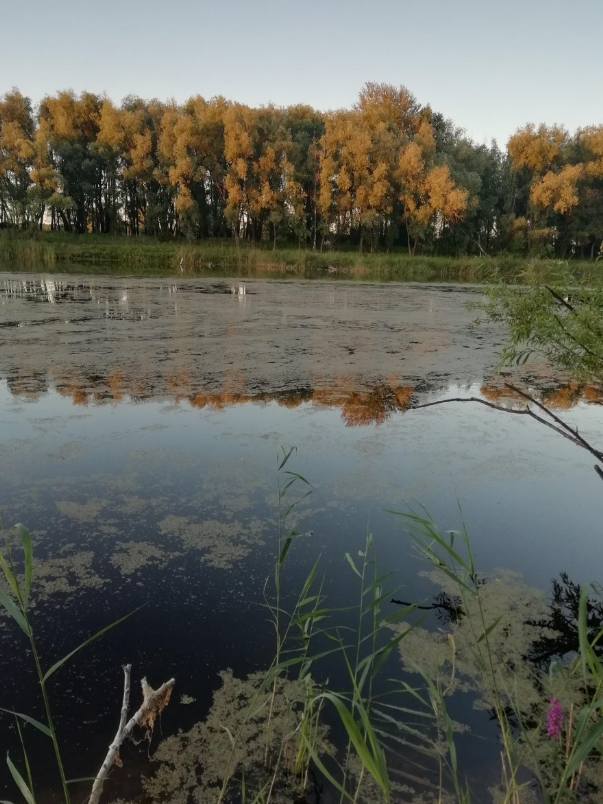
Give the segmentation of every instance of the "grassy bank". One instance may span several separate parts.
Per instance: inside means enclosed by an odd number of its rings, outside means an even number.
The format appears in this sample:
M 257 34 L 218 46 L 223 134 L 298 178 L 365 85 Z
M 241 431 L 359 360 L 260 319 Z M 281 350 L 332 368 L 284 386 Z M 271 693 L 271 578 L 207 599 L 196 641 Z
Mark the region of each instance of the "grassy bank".
M 402 251 L 387 253 L 360 253 L 356 250 L 318 251 L 285 247 L 276 249 L 244 243 L 238 249 L 231 241 L 209 241 L 190 243 L 183 241 L 161 242 L 151 238 L 140 237 L 134 238 L 42 232 L 33 237 L 11 232 L 0 232 L 0 268 L 4 270 L 27 270 L 103 272 L 146 274 L 176 274 L 256 277 L 285 276 L 305 278 L 329 277 L 374 281 L 490 281 L 501 278 L 511 282 L 520 281 L 527 271 L 531 277 L 546 280 L 551 279 L 559 269 L 560 262 L 552 260 L 529 260 L 513 256 L 467 257 L 410 256 Z M 572 262 L 572 267 L 586 279 L 603 270 L 603 264 L 590 262 Z

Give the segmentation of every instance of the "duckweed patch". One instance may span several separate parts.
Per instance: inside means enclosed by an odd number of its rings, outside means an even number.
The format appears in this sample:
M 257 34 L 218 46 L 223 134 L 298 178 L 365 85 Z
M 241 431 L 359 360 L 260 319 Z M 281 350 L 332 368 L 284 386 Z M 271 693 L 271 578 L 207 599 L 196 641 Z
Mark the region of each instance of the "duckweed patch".
M 223 522 L 212 519 L 196 522 L 188 517 L 169 515 L 158 524 L 160 532 L 167 535 L 177 537 L 184 548 L 198 550 L 202 553 L 201 560 L 213 568 L 230 569 L 237 562 L 248 556 L 255 547 L 264 543 L 264 523 L 255 518 L 245 523 L 239 521 Z
M 248 790 L 257 791 L 271 777 L 265 766 L 267 752 L 275 758 L 281 753 L 281 772 L 275 786 L 272 801 L 291 804 L 299 790 L 299 782 L 294 775 L 296 742 L 293 738 L 298 726 L 298 717 L 307 693 L 306 684 L 300 681 L 279 680 L 272 707 L 271 728 L 267 729 L 272 692 L 259 690 L 265 675 L 256 672 L 245 679 L 236 678 L 230 669 L 220 673 L 221 687 L 214 693 L 212 706 L 206 719 L 196 724 L 189 730 L 163 740 L 155 754 L 156 770 L 144 783 L 145 794 L 152 802 L 168 801 L 172 804 L 187 804 L 191 801 L 203 804 L 217 801 L 222 783 L 229 772 L 232 776 L 225 801 L 236 801 L 240 795 L 240 781 L 244 773 Z M 318 750 L 324 755 L 333 751 L 327 740 L 327 731 L 323 726 L 318 737 Z M 230 735 L 238 736 L 229 767 L 227 767 L 232 745 Z
M 56 506 L 60 513 L 80 523 L 85 523 L 93 521 L 97 518 L 103 509 L 109 504 L 107 500 L 94 499 L 86 503 L 81 503 L 64 500 L 56 502 Z
M 131 575 L 141 569 L 150 565 L 157 566 L 164 566 L 167 562 L 174 554 L 167 553 L 156 546 L 148 542 L 140 542 L 131 541 L 127 542 L 116 542 L 117 551 L 113 553 L 110 560 L 114 567 L 118 569 L 122 575 Z

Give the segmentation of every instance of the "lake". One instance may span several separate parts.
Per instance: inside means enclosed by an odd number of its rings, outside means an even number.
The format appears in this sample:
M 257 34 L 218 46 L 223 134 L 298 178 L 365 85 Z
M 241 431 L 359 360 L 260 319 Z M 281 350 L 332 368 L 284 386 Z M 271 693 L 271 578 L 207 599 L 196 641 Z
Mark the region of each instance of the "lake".
M 402 521 L 387 510 L 426 510 L 444 531 L 466 525 L 479 573 L 511 572 L 530 588 L 550 592 L 551 580 L 564 572 L 577 583 L 601 580 L 603 496 L 592 456 L 526 416 L 509 415 L 476 403 L 452 403 L 417 409 L 417 405 L 458 397 L 475 397 L 511 408 L 522 405 L 503 383 L 508 380 L 541 400 L 595 445 L 603 444 L 603 409 L 597 394 L 536 361 L 501 375 L 495 369 L 506 334 L 498 324 L 475 322 L 465 303 L 481 299 L 480 286 L 453 284 L 362 284 L 345 281 L 138 278 L 26 273 L 0 273 L 0 504 L 5 525 L 22 522 L 33 532 L 35 558 L 32 615 L 47 666 L 96 630 L 144 604 L 144 609 L 78 654 L 51 682 L 52 699 L 72 778 L 89 776 L 97 771 L 118 724 L 123 663 L 133 662 L 133 683 L 145 674 L 154 687 L 174 675 L 177 687 L 160 725 L 164 738 L 204 720 L 226 669 L 239 679 L 268 667 L 275 641 L 264 603 L 266 579 L 273 576 L 278 530 L 278 461 L 282 448 L 297 447 L 286 467 L 306 478 L 314 490 L 292 513 L 298 533 L 283 568 L 283 600 L 291 602 L 320 554 L 325 593 L 333 606 L 351 606 L 358 592 L 345 553 L 357 558 L 371 532 L 377 564 L 393 574 L 391 582 L 405 601 L 428 603 L 437 590 Z M 23 634 L 0 617 L 1 706 L 42 717 Z M 478 751 L 495 778 L 496 734 L 469 714 L 479 738 L 461 736 L 460 759 L 479 791 L 488 781 L 471 766 Z M 140 748 L 109 781 L 106 798 L 137 795 L 140 771 L 148 772 L 145 748 Z M 40 735 L 30 735 L 41 791 L 49 788 L 54 772 Z M 0 722 L 11 756 L 19 754 L 16 733 L 7 715 Z M 4 767 L 0 769 L 0 797 L 14 795 Z M 398 768 L 406 782 L 413 777 L 401 748 Z M 442 625 L 431 613 L 425 627 L 434 631 Z M 397 608 L 386 599 L 384 612 Z

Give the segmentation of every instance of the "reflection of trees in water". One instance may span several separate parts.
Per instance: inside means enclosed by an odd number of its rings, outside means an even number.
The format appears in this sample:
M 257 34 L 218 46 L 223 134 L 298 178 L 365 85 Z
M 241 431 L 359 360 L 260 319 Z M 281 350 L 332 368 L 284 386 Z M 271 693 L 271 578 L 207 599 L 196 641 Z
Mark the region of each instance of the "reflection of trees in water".
M 547 669 L 551 661 L 556 658 L 561 659 L 579 651 L 578 621 L 581 586 L 570 579 L 567 573 L 561 573 L 558 579 L 552 579 L 552 596 L 547 617 L 526 620 L 526 624 L 538 630 L 538 635 L 531 644 L 524 658 L 541 669 Z M 432 610 L 441 624 L 459 624 L 465 618 L 461 597 L 442 591 L 433 596 L 431 604 L 419 608 Z M 589 597 L 587 601 L 587 629 L 591 642 L 603 628 L 603 602 Z M 599 642 L 593 647 L 598 656 L 603 657 L 603 644 Z M 487 583 L 487 578 L 477 580 L 478 584 L 483 585 Z M 411 605 L 404 601 L 393 601 L 401 604 Z
M 369 386 L 352 376 L 336 376 L 329 387 L 306 384 L 299 388 L 273 392 L 248 390 L 244 376 L 239 368 L 227 370 L 220 390 L 204 390 L 208 379 L 186 368 L 175 370 L 173 364 L 164 366 L 149 358 L 148 366 L 138 361 L 136 372 L 130 372 L 121 366 L 111 366 L 103 373 L 94 374 L 52 364 L 45 370 L 29 368 L 25 365 L 12 368 L 6 372 L 7 385 L 13 395 L 35 400 L 53 387 L 61 396 L 69 398 L 78 406 L 89 403 L 118 402 L 128 398 L 132 401 L 168 398 L 177 403 L 185 402 L 198 409 L 206 408 L 220 410 L 233 405 L 273 402 L 290 410 L 307 402 L 316 407 L 339 408 L 345 425 L 351 427 L 383 424 L 392 414 L 410 409 L 414 393 L 445 389 L 447 384 L 418 388 L 403 383 L 400 377 L 390 376 L 378 383 Z M 601 401 L 601 391 L 598 387 L 571 382 L 537 394 L 552 408 L 569 408 L 581 401 L 596 403 Z M 511 407 L 524 407 L 525 401 L 510 388 L 484 384 L 479 388 L 482 396 L 493 403 Z
M 581 402 L 603 404 L 603 390 L 600 386 L 590 383 L 583 383 L 572 380 L 560 383 L 551 388 L 542 389 L 532 387 L 530 383 L 526 383 L 526 388 L 533 394 L 547 407 L 553 410 L 566 410 L 574 407 Z M 496 404 L 511 408 L 525 406 L 525 400 L 515 391 L 497 380 L 491 383 L 484 383 L 480 388 L 480 393 L 488 400 Z
M 336 382 L 332 388 L 314 388 L 306 386 L 298 389 L 275 392 L 246 393 L 244 378 L 240 372 L 230 372 L 225 380 L 223 391 L 190 391 L 202 383 L 188 371 L 170 372 L 162 376 L 155 374 L 150 378 L 130 377 L 122 370 L 110 370 L 105 374 L 79 373 L 52 368 L 47 371 L 14 370 L 7 375 L 7 386 L 13 395 L 35 400 L 53 386 L 61 396 L 70 398 L 75 405 L 85 405 L 89 402 L 120 402 L 128 396 L 132 402 L 168 397 L 176 403 L 187 402 L 192 408 L 221 410 L 234 405 L 275 402 L 280 406 L 291 409 L 307 403 L 319 408 L 340 408 L 343 422 L 349 427 L 383 423 L 395 412 L 402 412 L 409 408 L 414 388 L 402 385 L 393 377 L 386 382 L 368 387 L 348 377 L 346 383 Z
M 383 385 L 374 387 L 370 391 L 363 393 L 351 393 L 343 402 L 341 406 L 341 415 L 347 427 L 371 424 L 381 424 L 395 411 L 405 410 L 408 406 L 414 388 L 406 387 L 391 388 Z
M 395 604 L 407 607 L 413 605 L 419 610 L 433 610 L 438 620 L 443 624 L 456 624 L 461 622 L 465 616 L 460 596 L 456 595 L 452 595 L 443 591 L 432 597 L 432 603 L 426 605 L 414 604 L 408 601 L 392 598 L 391 602 Z
M 49 390 L 49 385 L 47 373 L 39 371 L 24 370 L 21 368 L 17 368 L 7 374 L 6 379 L 8 389 L 13 396 L 19 396 L 33 402 Z
M 560 579 L 552 580 L 552 599 L 549 608 L 550 612 L 547 617 L 539 620 L 531 620 L 527 622 L 543 632 L 534 640 L 526 657 L 540 668 L 546 668 L 553 658 L 562 658 L 579 650 L 578 620 L 581 587 L 570 579 L 566 573 L 560 573 Z M 592 598 L 587 598 L 587 625 L 589 636 L 593 639 L 603 626 L 603 603 Z M 603 644 L 598 643 L 593 647 L 598 656 L 603 656 Z

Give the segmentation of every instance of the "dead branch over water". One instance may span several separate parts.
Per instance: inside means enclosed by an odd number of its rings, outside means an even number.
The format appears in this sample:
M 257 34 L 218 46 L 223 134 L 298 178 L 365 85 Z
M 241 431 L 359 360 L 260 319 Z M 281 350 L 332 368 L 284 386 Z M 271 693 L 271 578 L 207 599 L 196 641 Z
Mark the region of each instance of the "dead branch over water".
M 146 736 L 150 737 L 155 721 L 169 702 L 175 679 L 173 678 L 163 684 L 156 690 L 152 689 L 144 677 L 141 682 L 143 701 L 140 707 L 126 724 L 126 720 L 129 706 L 131 665 L 123 665 L 124 677 L 124 691 L 119 726 L 114 739 L 110 746 L 106 757 L 95 779 L 89 800 L 89 804 L 99 804 L 105 780 L 114 764 L 121 768 L 122 763 L 119 755 L 120 749 L 125 740 L 130 737 L 135 727 L 139 726 L 146 730 Z
M 525 408 L 517 409 L 507 408 L 477 397 L 455 397 L 417 405 L 412 408 L 417 409 L 456 402 L 464 403 L 468 402 L 481 404 L 501 412 L 519 415 L 526 415 L 551 429 L 558 434 L 591 453 L 599 461 L 603 464 L 603 452 L 596 449 L 580 435 L 577 429 L 573 428 L 558 417 L 533 397 L 509 383 L 505 382 L 505 386 L 541 410 L 552 419 L 552 422 L 546 420 L 533 411 L 527 404 Z M 601 479 L 603 479 L 603 469 L 596 464 L 594 468 Z

